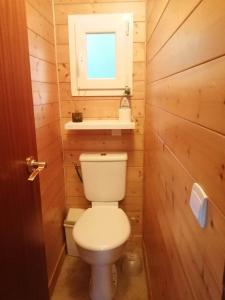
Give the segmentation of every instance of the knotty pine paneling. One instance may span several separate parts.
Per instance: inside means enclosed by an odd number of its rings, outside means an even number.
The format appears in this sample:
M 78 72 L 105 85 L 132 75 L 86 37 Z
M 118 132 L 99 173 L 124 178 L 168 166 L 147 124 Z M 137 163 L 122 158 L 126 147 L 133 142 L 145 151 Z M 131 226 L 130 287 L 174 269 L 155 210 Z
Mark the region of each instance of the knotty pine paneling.
M 81 150 L 89 152 L 90 151 L 98 151 L 102 152 L 107 151 L 131 151 L 142 150 L 143 152 L 144 146 L 144 139 L 143 135 L 139 134 L 133 134 L 132 132 L 129 134 L 124 134 L 121 136 L 112 136 L 110 132 L 99 134 L 95 132 L 92 134 L 67 134 L 63 136 L 63 144 L 64 150 Z
M 55 64 L 55 49 L 54 45 L 50 43 L 41 37 L 36 33 L 28 29 L 28 34 L 30 43 L 30 47 L 29 52 L 30 50 L 30 56 L 31 54 L 33 58 L 34 57 L 42 59 L 47 62 Z
M 59 107 L 58 103 L 49 103 L 51 104 L 35 105 L 34 107 L 34 111 L 36 128 L 39 128 L 48 124 L 49 123 L 59 120 Z
M 203 0 L 191 0 L 186 3 L 183 1 L 172 0 L 168 2 L 168 6 L 165 13 L 161 15 L 161 18 L 159 23 L 152 34 L 148 48 L 149 52 L 148 53 L 148 59 L 151 59 L 175 32 L 185 21 L 196 7 Z M 149 22 L 152 23 L 151 19 Z M 153 15 L 155 15 L 154 13 L 153 11 Z
M 190 300 L 194 299 L 184 274 L 180 261 L 179 254 L 174 249 L 175 244 L 170 229 L 167 224 L 165 224 L 163 234 L 163 236 L 160 227 L 163 221 L 166 222 L 165 218 L 161 218 L 159 224 L 158 217 L 155 212 L 155 208 L 153 206 L 153 200 L 147 207 L 147 202 L 144 206 L 144 225 L 143 230 L 145 241 L 146 251 L 151 253 L 149 261 L 149 272 L 150 288 L 152 296 L 152 299 L 179 300 Z M 149 179 L 148 183 L 150 188 L 148 191 L 148 197 L 154 199 L 156 198 L 154 188 L 154 184 L 152 175 L 153 171 L 151 168 L 151 172 L 147 174 Z M 181 285 L 183 289 L 179 289 Z M 173 283 L 177 282 L 177 284 Z
M 52 9 L 51 0 L 47 1 L 39 0 L 28 0 L 29 4 L 36 10 L 36 13 L 39 13 L 42 17 L 46 19 L 46 21 L 50 23 L 51 24 L 53 24 L 53 16 Z
M 152 149 L 149 150 L 152 160 L 154 160 L 151 170 L 155 172 L 149 172 L 149 180 L 146 179 L 156 198 L 151 200 L 155 203 L 157 213 L 163 234 L 168 226 L 172 230 L 175 243 L 175 247 L 174 251 L 178 251 L 186 274 L 190 281 L 190 285 L 194 291 L 197 299 L 219 299 L 222 288 L 222 281 L 220 280 L 223 274 L 225 242 L 224 241 L 224 225 L 225 219 L 221 219 L 220 212 L 209 202 L 209 209 L 208 226 L 204 231 L 200 229 L 191 212 L 188 203 L 192 185 L 195 180 L 183 166 L 177 162 L 177 159 L 171 151 L 156 134 L 155 139 L 151 139 Z M 202 273 L 205 277 L 202 281 Z
M 189 17 L 177 31 L 175 35 L 172 36 L 158 54 L 151 62 L 151 76 L 150 81 L 155 81 L 160 79 L 182 71 L 224 55 L 225 53 L 225 36 L 222 29 L 225 27 L 225 2 L 221 0 L 216 0 L 212 2 L 211 0 L 203 0 L 196 8 Z
M 57 80 L 55 70 L 55 64 L 44 61 L 39 58 L 38 58 L 31 56 L 30 57 L 30 65 L 32 81 L 39 82 L 55 83 Z
M 34 105 L 37 105 L 51 103 L 55 102 L 55 100 L 58 96 L 57 84 L 56 83 L 36 82 L 33 81 L 32 84 L 33 101 Z
M 159 21 L 163 14 L 163 13 L 167 6 L 169 2 L 169 0 L 160 0 L 156 1 L 147 1 L 146 3 L 147 7 L 146 12 L 146 21 L 147 29 L 148 29 L 146 33 L 146 42 L 147 42 L 154 31 Z
M 102 0 L 92 1 L 84 0 L 78 1 L 54 0 L 56 31 L 58 68 L 61 109 L 61 128 L 63 136 L 64 166 L 66 181 L 66 207 L 86 207 L 90 205 L 85 199 L 82 186 L 75 176 L 73 162 L 78 162 L 79 154 L 86 151 L 127 151 L 129 158 L 128 165 L 127 188 L 126 199 L 120 204 L 131 218 L 136 217 L 138 222 L 132 222 L 133 235 L 142 235 L 142 212 L 143 190 L 143 155 L 144 133 L 145 98 L 145 1 L 114 1 Z M 122 131 L 122 136 L 112 136 L 110 130 L 98 131 L 68 131 L 64 130 L 64 124 L 71 120 L 71 113 L 79 109 L 83 114 L 84 118 L 111 119 L 118 117 L 118 110 L 121 98 L 112 96 L 102 97 L 72 97 L 70 86 L 69 55 L 67 20 L 69 14 L 111 13 L 117 12 L 134 12 L 134 42 L 133 47 L 134 51 L 133 62 L 134 71 L 133 74 L 134 92 L 131 98 L 132 114 L 136 123 L 136 129 L 133 131 Z
M 158 19 L 157 26 L 147 24 L 147 85 L 145 129 L 144 189 L 145 193 L 144 210 L 144 235 L 147 251 L 150 257 L 150 272 L 152 292 L 157 300 L 168 299 L 222 300 L 222 293 L 223 273 L 225 258 L 225 208 L 224 204 L 225 196 L 225 144 L 224 66 L 225 43 L 223 31 L 224 27 L 224 1 L 220 0 L 212 2 L 207 0 L 183 2 L 172 0 L 167 4 L 160 17 L 149 8 L 159 5 L 158 0 L 147 1 L 147 15 L 153 14 L 152 19 Z M 205 190 L 209 197 L 207 224 L 206 229 L 201 229 L 195 219 L 189 207 L 189 200 L 192 186 L 194 182 L 198 182 Z M 167 272 L 159 273 L 166 258 L 169 260 Z M 161 246 L 161 256 L 155 250 L 160 240 Z M 162 288 L 160 294 L 155 285 Z M 152 214 L 153 222 L 148 219 Z
M 74 3 L 79 4 L 86 3 L 84 4 L 91 3 L 89 4 L 96 3 L 112 3 L 112 0 L 54 0 L 54 3 L 57 4 L 70 4 Z M 144 2 L 144 0 L 127 0 L 129 1 L 125 1 L 128 2 Z M 122 2 L 124 1 L 118 0 L 113 0 L 113 2 Z
M 53 46 L 54 44 L 54 28 L 53 24 L 46 19 L 40 12 L 40 11 L 34 8 L 28 0 L 26 2 L 26 6 L 27 16 L 29 16 L 29 18 L 27 18 L 27 25 L 28 29 L 32 30 L 32 31 L 40 36 L 44 39 L 51 43 Z M 42 4 L 46 2 L 42 1 Z M 50 5 L 50 4 L 51 3 L 47 4 Z
M 225 71 L 225 58 L 224 56 L 220 58 L 212 60 L 209 62 L 175 75 L 167 79 L 161 80 L 153 84 L 149 84 L 147 88 L 150 95 L 151 93 L 151 104 L 176 115 L 223 134 L 225 134 L 225 108 L 224 93 Z
M 64 179 L 62 153 L 62 144 L 60 132 L 59 101 L 57 82 L 57 75 L 55 53 L 53 13 L 51 1 L 45 0 L 26 0 L 27 16 L 27 20 L 30 60 L 30 64 L 32 83 L 34 111 L 35 117 L 36 136 L 38 152 L 38 159 L 46 161 L 48 165 L 46 170 L 40 175 L 40 180 L 42 207 L 45 241 L 49 286 L 52 290 L 52 284 L 57 265 L 64 246 L 63 223 L 65 215 L 65 202 Z
M 225 168 L 224 164 L 225 156 L 225 136 L 221 135 L 197 125 L 194 124 L 171 114 L 156 108 L 152 108 L 151 113 L 152 125 L 154 129 L 164 141 L 180 161 L 198 182 L 201 182 L 210 197 L 214 199 L 215 205 L 225 214 L 225 204 L 224 200 L 225 190 Z
M 49 145 L 54 141 L 58 139 L 60 139 L 59 133 L 60 129 L 60 125 L 58 121 L 59 120 L 57 120 L 37 129 L 36 132 L 36 137 L 38 141 L 37 147 L 38 149 L 38 151 L 40 151 Z
M 120 104 L 120 99 L 116 100 L 112 99 L 107 101 L 103 98 L 104 99 L 97 99 L 96 98 L 94 107 L 90 106 L 90 102 L 86 100 L 79 100 L 75 102 L 73 100 L 65 101 L 61 101 L 61 114 L 62 118 L 71 118 L 71 114 L 76 110 L 83 112 L 87 118 L 94 118 L 98 114 L 99 118 L 105 119 L 109 118 L 113 119 L 118 117 L 118 107 Z M 132 110 L 133 117 L 138 118 L 144 118 L 145 106 L 144 100 L 131 100 Z
M 95 3 L 91 3 L 87 0 L 85 3 L 61 4 L 55 4 L 55 20 L 56 24 L 67 24 L 68 20 L 68 14 L 81 14 L 104 13 L 120 13 L 133 12 L 134 16 L 134 21 L 145 21 L 145 3 L 137 1 L 135 2 L 123 1 L 125 2 L 111 2 Z

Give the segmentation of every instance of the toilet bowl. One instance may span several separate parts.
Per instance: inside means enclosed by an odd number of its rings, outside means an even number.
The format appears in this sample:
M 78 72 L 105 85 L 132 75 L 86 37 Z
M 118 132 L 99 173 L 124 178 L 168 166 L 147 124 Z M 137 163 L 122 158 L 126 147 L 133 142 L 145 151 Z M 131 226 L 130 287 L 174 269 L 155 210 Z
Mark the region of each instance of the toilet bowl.
M 118 207 L 118 203 L 125 197 L 126 183 L 126 173 L 127 153 L 86 153 L 80 155 L 80 159 L 85 197 L 92 203 L 92 207 L 87 209 L 81 216 L 76 223 L 73 229 L 73 238 L 77 245 L 80 257 L 91 266 L 90 297 L 93 300 L 109 300 L 113 299 L 116 290 L 115 281 L 115 276 L 116 278 L 114 263 L 120 258 L 122 254 L 130 234 L 130 224 L 127 216 L 123 210 Z
M 113 277 L 112 266 L 122 255 L 127 240 L 128 240 L 130 233 L 130 225 L 127 217 L 123 210 L 117 207 L 106 206 L 95 206 L 95 207 L 87 209 L 77 222 L 73 230 L 73 236 L 78 248 L 80 256 L 84 261 L 91 265 L 92 273 L 90 287 L 90 297 L 94 300 L 108 300 L 113 299 L 116 288 L 113 283 Z

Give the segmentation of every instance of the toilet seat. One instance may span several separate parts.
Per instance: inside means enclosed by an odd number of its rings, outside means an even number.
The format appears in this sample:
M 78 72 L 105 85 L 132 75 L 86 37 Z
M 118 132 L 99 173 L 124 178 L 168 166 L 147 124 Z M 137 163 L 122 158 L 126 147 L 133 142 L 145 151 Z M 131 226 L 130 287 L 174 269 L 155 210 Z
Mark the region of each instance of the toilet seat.
M 97 251 L 101 251 L 110 250 L 120 246 L 129 238 L 130 232 L 130 224 L 127 216 L 122 209 L 113 206 L 94 206 L 96 207 L 89 208 L 83 213 L 76 223 L 73 229 L 73 236 L 75 241 L 79 246 L 88 250 Z

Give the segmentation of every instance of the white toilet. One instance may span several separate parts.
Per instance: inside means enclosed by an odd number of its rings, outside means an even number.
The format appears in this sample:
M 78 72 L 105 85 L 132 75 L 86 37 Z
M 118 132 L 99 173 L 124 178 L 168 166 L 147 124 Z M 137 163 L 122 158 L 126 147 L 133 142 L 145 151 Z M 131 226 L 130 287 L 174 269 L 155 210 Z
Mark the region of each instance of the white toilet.
M 115 269 L 113 265 L 121 256 L 130 234 L 130 224 L 127 216 L 122 209 L 118 208 L 118 203 L 124 198 L 126 186 L 126 175 L 127 153 L 87 153 L 80 155 L 80 159 L 83 181 L 85 195 L 88 200 L 92 202 L 92 207 L 87 209 L 78 220 L 73 229 L 73 237 L 78 247 L 79 253 L 82 259 L 91 265 L 92 273 L 90 284 L 90 296 L 92 300 L 112 300 L 115 292 L 115 279 L 113 282 L 113 277 L 115 277 Z

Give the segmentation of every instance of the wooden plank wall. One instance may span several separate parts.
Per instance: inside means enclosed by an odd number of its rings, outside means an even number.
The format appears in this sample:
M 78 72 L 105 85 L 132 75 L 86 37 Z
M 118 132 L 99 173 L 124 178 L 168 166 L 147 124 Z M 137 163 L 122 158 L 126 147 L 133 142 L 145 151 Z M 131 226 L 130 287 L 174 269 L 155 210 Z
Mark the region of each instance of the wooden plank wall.
M 128 166 L 127 195 L 125 200 L 121 204 L 131 218 L 136 218 L 137 222 L 133 221 L 133 234 L 138 235 L 142 235 L 142 211 L 143 189 L 143 141 L 145 86 L 145 5 L 144 0 L 123 1 L 101 0 L 55 0 L 55 16 L 57 43 L 57 53 L 60 93 L 62 123 L 63 142 L 66 196 L 66 207 L 86 207 L 90 204 L 85 200 L 82 186 L 74 172 L 73 162 L 78 162 L 79 153 L 87 151 L 127 151 L 129 157 Z M 76 110 L 82 111 L 85 118 L 117 118 L 119 109 L 120 97 L 72 97 L 70 87 L 69 57 L 68 44 L 67 21 L 69 14 L 111 13 L 116 12 L 134 12 L 134 18 L 134 94 L 131 101 L 133 114 L 136 122 L 136 130 L 128 132 L 123 131 L 122 136 L 112 136 L 110 131 L 67 132 L 63 129 L 63 125 L 67 122 L 71 120 L 71 113 Z
M 37 144 L 38 150 L 38 159 L 47 162 L 48 166 L 46 170 L 41 174 L 40 178 L 43 220 L 45 240 L 49 285 L 51 289 L 53 283 L 54 275 L 63 252 L 64 246 L 63 226 L 62 225 L 65 213 L 64 179 L 62 153 L 62 146 L 60 130 L 59 101 L 57 82 L 57 77 L 55 48 L 54 31 L 52 2 L 48 0 L 26 0 L 27 16 L 27 24 L 29 43 L 30 61 L 35 119 Z
M 225 90 L 224 86 L 225 78 L 225 2 L 221 0 L 193 0 L 189 1 L 169 0 L 149 0 L 147 4 L 147 92 L 146 100 L 145 145 L 145 190 L 144 213 L 144 237 L 150 260 L 150 274 L 153 299 L 170 299 L 221 300 L 225 254 Z M 207 225 L 205 229 L 200 229 L 189 207 L 189 199 L 193 182 L 198 182 L 204 189 L 209 196 Z

